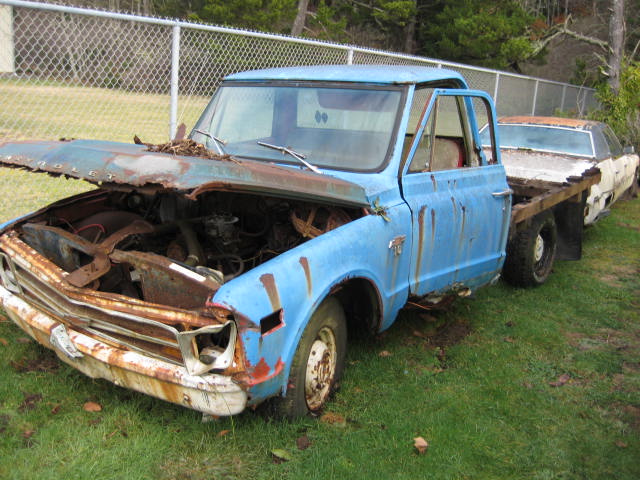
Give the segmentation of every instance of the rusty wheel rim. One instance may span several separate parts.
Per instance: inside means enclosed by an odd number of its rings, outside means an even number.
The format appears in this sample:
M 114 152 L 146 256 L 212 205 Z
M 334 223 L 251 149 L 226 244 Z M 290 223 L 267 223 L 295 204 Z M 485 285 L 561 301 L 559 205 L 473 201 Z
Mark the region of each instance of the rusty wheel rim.
M 324 327 L 318 333 L 312 345 L 307 362 L 305 381 L 305 395 L 308 408 L 313 411 L 321 408 L 327 399 L 329 395 L 335 374 L 337 357 L 336 342 L 334 333 L 329 327 Z

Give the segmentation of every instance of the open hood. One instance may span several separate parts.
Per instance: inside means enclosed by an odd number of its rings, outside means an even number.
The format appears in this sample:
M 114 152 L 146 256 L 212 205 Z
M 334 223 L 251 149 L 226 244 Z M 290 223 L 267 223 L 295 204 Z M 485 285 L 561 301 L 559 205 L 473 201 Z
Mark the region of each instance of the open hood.
M 193 200 L 203 192 L 216 190 L 260 193 L 266 195 L 355 207 L 368 207 L 369 203 L 364 189 L 359 185 L 326 175 L 322 175 L 295 168 L 242 159 L 210 159 L 149 152 L 144 145 L 92 140 L 75 140 L 71 141 L 29 141 L 0 143 L 0 166 L 19 167 L 85 180 L 96 185 L 117 184 L 139 187 L 146 186 L 180 191 Z

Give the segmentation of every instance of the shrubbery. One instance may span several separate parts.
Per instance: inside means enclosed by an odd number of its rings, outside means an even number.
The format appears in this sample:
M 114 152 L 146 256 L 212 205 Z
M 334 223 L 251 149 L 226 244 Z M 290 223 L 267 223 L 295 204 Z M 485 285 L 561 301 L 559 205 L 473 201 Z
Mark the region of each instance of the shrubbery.
M 590 116 L 594 119 L 608 123 L 616 133 L 623 145 L 633 145 L 636 151 L 640 151 L 640 62 L 633 62 L 624 66 L 621 73 L 621 84 L 620 89 L 616 94 L 606 83 L 597 87 L 597 97 L 603 107 L 599 110 L 592 112 Z

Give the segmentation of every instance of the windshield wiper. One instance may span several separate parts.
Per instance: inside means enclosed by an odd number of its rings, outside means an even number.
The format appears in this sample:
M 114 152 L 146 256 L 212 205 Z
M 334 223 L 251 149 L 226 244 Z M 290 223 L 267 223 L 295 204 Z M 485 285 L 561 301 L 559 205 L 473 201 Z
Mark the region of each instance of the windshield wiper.
M 291 149 L 287 147 L 274 145 L 259 141 L 256 143 L 261 146 L 262 146 L 282 152 L 290 155 L 302 163 L 313 172 L 319 174 L 323 174 L 320 170 L 305 160 L 306 156 Z
M 203 135 L 213 140 L 215 145 L 216 149 L 220 155 L 225 155 L 226 151 L 225 153 L 223 149 L 222 148 L 223 145 L 227 145 L 225 141 L 217 137 L 206 131 L 194 128 L 193 131 L 194 131 Z

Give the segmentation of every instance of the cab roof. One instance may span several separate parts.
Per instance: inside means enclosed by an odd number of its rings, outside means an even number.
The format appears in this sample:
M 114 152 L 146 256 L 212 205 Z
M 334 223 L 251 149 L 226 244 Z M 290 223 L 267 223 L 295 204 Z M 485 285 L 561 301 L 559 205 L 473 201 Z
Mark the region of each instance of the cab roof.
M 326 81 L 339 82 L 348 82 L 386 84 L 413 84 L 438 81 L 452 80 L 462 88 L 468 88 L 464 78 L 457 72 L 447 69 L 415 66 L 367 65 L 322 65 L 320 66 L 312 66 L 277 68 L 248 71 L 237 73 L 227 76 L 224 80 L 239 81 L 274 80 Z

